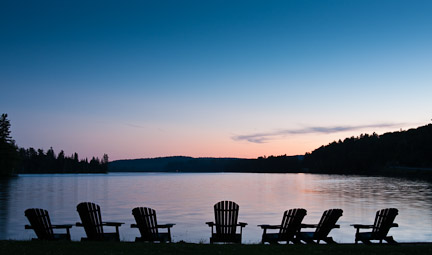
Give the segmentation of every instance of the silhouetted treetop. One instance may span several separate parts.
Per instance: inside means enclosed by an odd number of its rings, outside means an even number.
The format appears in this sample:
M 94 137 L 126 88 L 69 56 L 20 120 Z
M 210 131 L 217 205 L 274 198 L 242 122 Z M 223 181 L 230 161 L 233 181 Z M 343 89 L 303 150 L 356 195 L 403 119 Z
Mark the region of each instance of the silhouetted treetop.
M 3 113 L 0 118 L 0 177 L 6 177 L 11 176 L 15 174 L 15 170 L 18 159 L 17 148 L 15 142 L 12 138 L 10 129 L 11 125 L 9 120 L 7 119 L 8 115 Z
M 0 118 L 0 142 L 8 143 L 12 143 L 14 142 L 10 134 L 11 134 L 10 128 L 11 126 L 10 121 L 7 119 L 8 115 L 6 114 L 2 114 Z

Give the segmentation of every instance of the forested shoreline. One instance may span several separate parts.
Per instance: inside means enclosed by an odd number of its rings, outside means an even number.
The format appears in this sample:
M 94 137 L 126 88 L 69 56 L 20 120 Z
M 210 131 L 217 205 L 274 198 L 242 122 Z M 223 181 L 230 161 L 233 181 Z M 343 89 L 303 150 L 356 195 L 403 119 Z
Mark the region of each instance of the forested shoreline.
M 294 156 L 283 155 L 279 156 L 260 157 L 256 159 L 222 158 L 212 158 L 172 157 L 125 160 L 118 160 L 109 163 L 108 171 L 117 172 L 246 172 L 269 173 L 309 173 L 371 175 L 396 176 L 422 178 L 432 181 L 432 124 L 404 131 L 391 132 L 380 135 L 376 134 L 362 134 L 357 137 L 352 137 L 330 143 L 304 155 Z
M 11 176 L 21 173 L 95 173 L 118 172 L 245 172 L 268 173 L 297 173 L 301 172 L 314 173 L 337 174 L 383 175 L 392 176 L 412 176 L 418 178 L 432 179 L 432 124 L 404 131 L 391 132 L 380 135 L 376 134 L 362 134 L 357 137 L 352 137 L 330 143 L 304 155 L 292 156 L 283 155 L 277 156 L 259 157 L 255 159 L 229 158 L 195 158 L 182 156 L 109 161 L 108 155 L 104 154 L 101 159 L 97 157 L 79 159 L 77 152 L 67 157 L 63 150 L 56 155 L 52 147 L 48 150 L 29 148 L 19 148 L 15 143 L 10 134 L 10 123 L 6 114 L 2 114 L 0 120 L 0 176 Z
M 119 160 L 110 162 L 108 168 L 110 172 L 241 172 L 274 173 L 292 173 L 301 171 L 301 160 L 302 156 L 292 156 L 282 155 L 278 156 L 260 157 L 256 159 L 228 158 L 197 158 L 181 156 L 154 158 L 126 160 Z
M 67 157 L 62 149 L 56 157 L 56 155 L 52 147 L 46 153 L 41 149 L 36 150 L 33 148 L 26 149 L 21 147 L 18 152 L 19 158 L 20 160 L 17 169 L 18 173 L 106 173 L 108 169 L 108 155 L 104 153 L 103 158 L 93 157 L 89 161 L 87 158 L 79 160 L 78 153 L 75 153 Z

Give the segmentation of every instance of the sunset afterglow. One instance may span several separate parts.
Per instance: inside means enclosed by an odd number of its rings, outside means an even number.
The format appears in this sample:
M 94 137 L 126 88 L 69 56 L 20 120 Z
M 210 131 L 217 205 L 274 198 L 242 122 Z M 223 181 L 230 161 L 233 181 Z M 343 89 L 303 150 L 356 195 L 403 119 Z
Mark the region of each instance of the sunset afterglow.
M 78 152 L 81 158 L 109 154 L 110 160 L 181 155 L 199 157 L 232 157 L 253 158 L 266 155 L 300 155 L 336 140 L 367 133 L 382 133 L 411 128 L 430 123 L 432 68 L 432 1 L 332 1 L 127 1 L 29 1 L 24 4 L 19 1 L 3 1 L 0 8 L 1 31 L 0 50 L 0 109 L 9 115 L 12 125 L 12 135 L 19 147 L 64 150 L 67 155 Z

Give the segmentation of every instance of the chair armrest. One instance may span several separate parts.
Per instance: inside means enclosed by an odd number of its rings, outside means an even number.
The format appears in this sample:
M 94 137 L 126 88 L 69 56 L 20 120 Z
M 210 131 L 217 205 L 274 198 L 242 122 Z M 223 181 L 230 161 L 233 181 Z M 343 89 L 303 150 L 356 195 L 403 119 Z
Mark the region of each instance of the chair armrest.
M 136 224 L 131 224 L 130 227 L 133 228 L 138 228 L 138 225 Z
M 336 224 L 331 228 L 340 228 L 340 225 Z
M 266 225 L 258 225 L 258 227 L 261 227 L 263 229 L 280 229 L 281 227 L 281 225 L 270 225 L 264 224 Z
M 25 229 L 33 229 L 33 227 L 29 225 L 25 225 Z
M 117 222 L 103 222 L 102 225 L 107 226 L 113 226 L 118 227 L 122 225 L 123 224 L 125 223 Z
M 390 228 L 393 227 L 398 227 L 398 224 L 396 223 L 392 223 L 392 226 L 391 224 Z
M 80 222 L 76 222 L 75 226 L 79 227 L 83 227 L 84 225 Z
M 216 224 L 213 222 L 208 222 L 204 223 L 206 224 L 210 227 L 212 227 Z
M 174 226 L 176 224 L 164 224 L 160 225 L 157 225 L 157 228 L 170 228 Z
M 361 229 L 368 229 L 373 228 L 373 225 L 369 225 L 355 224 L 350 225 L 354 227 L 354 228 Z
M 301 228 L 317 228 L 318 226 L 318 224 L 301 224 Z
M 72 228 L 73 225 L 69 224 L 65 224 L 61 225 L 52 225 L 52 228 L 61 229 L 67 229 Z
M 247 225 L 249 224 L 242 222 L 240 222 L 236 225 L 241 227 L 242 227 L 242 228 L 246 226 Z

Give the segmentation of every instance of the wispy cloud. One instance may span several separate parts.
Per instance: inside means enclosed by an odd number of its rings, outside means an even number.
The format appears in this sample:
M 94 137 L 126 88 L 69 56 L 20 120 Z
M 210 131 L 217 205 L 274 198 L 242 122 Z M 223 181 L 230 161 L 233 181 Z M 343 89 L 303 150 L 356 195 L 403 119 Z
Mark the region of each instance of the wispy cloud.
M 381 128 L 398 127 L 405 124 L 397 123 L 381 123 L 377 124 L 366 125 L 350 126 L 344 126 L 322 127 L 306 127 L 299 129 L 288 129 L 270 132 L 258 133 L 246 135 L 239 135 L 232 137 L 233 140 L 240 141 L 246 141 L 254 143 L 264 143 L 270 140 L 280 139 L 287 135 L 306 134 L 320 133 L 327 134 L 340 132 L 347 131 L 353 131 L 368 128 Z

